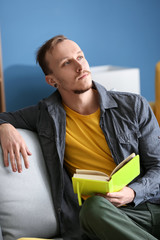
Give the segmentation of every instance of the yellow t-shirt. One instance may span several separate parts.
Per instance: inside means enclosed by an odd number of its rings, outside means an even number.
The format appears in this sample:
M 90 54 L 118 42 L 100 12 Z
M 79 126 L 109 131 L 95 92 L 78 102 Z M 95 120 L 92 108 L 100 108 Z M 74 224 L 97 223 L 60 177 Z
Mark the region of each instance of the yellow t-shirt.
M 66 145 L 65 150 L 64 163 L 67 169 L 72 177 L 76 169 L 86 169 L 102 171 L 108 174 L 110 174 L 116 165 L 111 155 L 111 153 L 104 136 L 103 132 L 99 126 L 100 116 L 100 108 L 95 113 L 88 115 L 82 115 L 72 110 L 68 106 L 64 105 L 66 112 Z

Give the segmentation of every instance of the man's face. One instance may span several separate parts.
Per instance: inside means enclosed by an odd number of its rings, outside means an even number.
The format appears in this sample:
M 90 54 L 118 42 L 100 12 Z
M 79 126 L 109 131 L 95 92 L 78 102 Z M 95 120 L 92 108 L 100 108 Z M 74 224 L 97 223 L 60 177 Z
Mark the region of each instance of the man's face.
M 58 89 L 61 94 L 65 91 L 79 94 L 84 92 L 90 89 L 92 85 L 91 75 L 89 65 L 86 59 L 85 58 L 83 53 L 79 46 L 74 42 L 70 40 L 65 40 L 62 42 L 58 43 L 52 51 L 51 54 L 49 51 L 46 55 L 46 60 L 48 61 L 49 67 L 52 70 L 53 74 L 49 75 L 53 78 L 54 82 L 58 84 Z

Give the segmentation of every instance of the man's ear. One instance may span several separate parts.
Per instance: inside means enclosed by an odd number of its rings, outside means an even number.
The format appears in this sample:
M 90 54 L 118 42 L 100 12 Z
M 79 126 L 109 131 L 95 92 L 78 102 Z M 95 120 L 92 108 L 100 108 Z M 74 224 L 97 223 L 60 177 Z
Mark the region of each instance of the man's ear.
M 50 85 L 54 87 L 55 87 L 56 82 L 55 81 L 53 77 L 54 76 L 48 75 L 46 75 L 45 78 L 46 82 Z

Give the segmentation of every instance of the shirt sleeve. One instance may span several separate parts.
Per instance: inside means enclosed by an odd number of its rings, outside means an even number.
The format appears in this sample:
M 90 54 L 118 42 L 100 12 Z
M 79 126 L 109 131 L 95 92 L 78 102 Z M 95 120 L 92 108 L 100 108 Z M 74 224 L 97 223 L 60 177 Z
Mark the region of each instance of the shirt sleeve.
M 35 131 L 36 131 L 37 122 L 39 114 L 39 105 L 35 105 L 30 107 L 24 108 L 14 112 L 6 112 L 0 113 L 0 124 L 6 123 L 10 123 L 11 124 L 16 128 L 21 128 L 30 130 Z
M 139 126 L 140 135 L 139 140 L 139 151 L 141 167 L 144 171 L 142 176 L 133 183 L 129 185 L 135 192 L 136 194 L 134 201 L 134 204 L 137 205 L 140 203 L 147 201 L 159 203 L 160 205 L 160 129 L 157 121 L 154 114 L 151 109 L 147 101 L 142 97 L 140 97 L 137 109 L 137 122 Z

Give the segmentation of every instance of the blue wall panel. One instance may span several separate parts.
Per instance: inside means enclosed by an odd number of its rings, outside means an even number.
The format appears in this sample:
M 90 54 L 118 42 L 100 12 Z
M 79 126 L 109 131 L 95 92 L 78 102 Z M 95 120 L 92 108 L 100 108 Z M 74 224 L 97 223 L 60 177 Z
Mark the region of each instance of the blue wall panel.
M 46 85 L 44 77 L 40 69 L 35 62 L 35 54 L 39 46 L 48 39 L 57 34 L 63 34 L 77 42 L 83 50 L 91 66 L 102 65 L 113 65 L 127 67 L 135 67 L 140 68 L 141 84 L 141 93 L 149 101 L 154 101 L 154 87 L 155 65 L 160 59 L 160 0 L 80 0 L 82 1 L 74 0 L 33 0 L 35 1 L 27 0 L 0 0 L 0 17 L 3 59 L 3 64 L 7 110 L 11 111 L 28 105 L 37 103 L 40 99 L 50 94 L 53 90 L 51 87 Z

